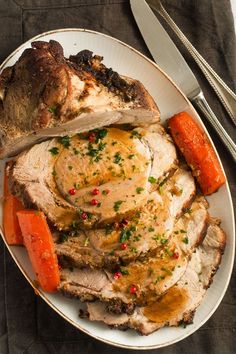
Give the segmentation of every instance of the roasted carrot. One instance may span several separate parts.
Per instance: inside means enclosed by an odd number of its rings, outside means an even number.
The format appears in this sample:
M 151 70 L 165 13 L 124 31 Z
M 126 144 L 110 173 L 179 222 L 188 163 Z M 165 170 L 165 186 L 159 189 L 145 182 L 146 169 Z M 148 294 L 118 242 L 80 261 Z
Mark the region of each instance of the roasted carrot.
M 4 232 L 6 240 L 9 245 L 22 245 L 23 243 L 23 239 L 22 235 L 17 216 L 17 211 L 18 211 L 25 208 L 24 207 L 20 200 L 19 200 L 14 196 L 13 196 L 9 190 L 8 183 L 8 177 L 6 172 L 5 171 L 4 184 L 4 190 L 3 213 L 3 224 Z
M 170 118 L 168 123 L 169 125 L 170 131 L 174 141 L 182 153 L 186 160 L 187 164 L 191 167 L 193 174 L 196 178 L 204 195 L 208 195 L 213 193 L 219 189 L 225 182 L 225 177 L 215 152 L 208 138 L 202 129 L 187 112 L 181 112 Z
M 40 285 L 44 291 L 51 292 L 56 291 L 60 278 L 59 274 L 59 270 L 57 258 L 55 253 L 55 249 L 51 233 L 44 214 L 43 212 L 30 210 L 22 210 L 17 213 L 18 218 L 24 241 L 27 250 L 34 270 L 37 276 Z

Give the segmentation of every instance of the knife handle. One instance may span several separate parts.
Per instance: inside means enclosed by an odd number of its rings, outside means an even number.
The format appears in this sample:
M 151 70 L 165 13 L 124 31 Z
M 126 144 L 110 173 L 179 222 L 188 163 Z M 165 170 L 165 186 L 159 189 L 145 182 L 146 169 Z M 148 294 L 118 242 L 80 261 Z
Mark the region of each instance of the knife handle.
M 228 149 L 228 150 L 231 154 L 235 162 L 236 162 L 236 145 L 228 134 L 225 130 L 212 110 L 206 100 L 202 92 L 201 92 L 191 100 L 194 105 L 203 113 L 206 118 L 211 124 L 214 128 L 215 130 L 218 134 L 222 141 Z

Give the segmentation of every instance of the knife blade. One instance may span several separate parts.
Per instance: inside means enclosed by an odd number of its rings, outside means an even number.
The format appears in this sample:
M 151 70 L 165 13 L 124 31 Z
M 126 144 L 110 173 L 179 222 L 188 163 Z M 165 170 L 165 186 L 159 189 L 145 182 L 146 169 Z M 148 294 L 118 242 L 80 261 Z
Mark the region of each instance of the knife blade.
M 169 76 L 170 76 L 180 89 L 203 114 L 212 125 L 231 154 L 231 155 L 236 163 L 236 145 L 220 123 L 213 111 L 211 109 L 205 98 L 198 82 L 192 71 L 179 51 L 145 0 L 130 0 L 131 9 L 133 13 L 134 17 L 146 44 L 155 61 L 162 70 Z

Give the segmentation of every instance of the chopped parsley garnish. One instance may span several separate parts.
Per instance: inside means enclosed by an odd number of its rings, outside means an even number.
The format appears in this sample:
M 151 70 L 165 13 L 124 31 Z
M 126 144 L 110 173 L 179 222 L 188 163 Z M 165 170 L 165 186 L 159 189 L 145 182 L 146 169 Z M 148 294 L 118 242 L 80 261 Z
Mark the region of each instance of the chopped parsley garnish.
M 114 211 L 118 212 L 122 203 L 124 202 L 120 200 L 119 200 L 115 202 L 114 203 L 113 207 Z
M 165 279 L 165 276 L 161 275 L 163 276 L 158 276 L 156 279 L 155 284 L 156 284 L 162 280 Z
M 171 271 L 167 268 L 163 267 L 160 269 L 169 275 L 172 275 L 172 271 Z
M 133 240 L 134 238 L 134 242 L 136 242 L 140 240 L 141 238 L 141 236 L 137 235 L 138 236 L 134 236 Z
M 149 182 L 152 183 L 152 184 L 157 182 L 156 178 L 152 176 L 151 175 L 148 179 Z
M 132 247 L 131 248 L 131 252 L 136 253 L 138 252 L 137 249 L 138 248 Z
M 162 238 L 160 241 L 162 245 L 165 245 L 168 241 L 168 239 Z
M 73 166 L 69 165 L 68 168 L 70 170 L 74 169 L 73 168 Z
M 89 132 L 88 136 L 89 138 L 89 134 L 95 134 L 95 142 L 96 144 L 106 136 L 108 132 L 107 129 L 95 129 L 90 131 Z
M 57 107 L 56 106 L 52 106 L 48 108 L 48 111 L 53 114 L 55 114 L 57 109 Z
M 131 225 L 130 227 L 130 231 L 133 232 L 137 230 L 137 227 L 135 225 Z
M 98 138 L 102 139 L 106 136 L 108 132 L 107 129 L 102 129 L 98 130 L 97 134 Z
M 80 153 L 78 149 L 77 151 L 77 149 L 73 147 L 73 151 L 75 155 L 78 155 Z
M 79 225 L 78 222 L 74 220 L 71 225 L 72 229 L 76 230 L 76 228 L 77 230 Z
M 138 132 L 134 130 L 131 132 L 131 134 L 130 138 L 132 139 L 133 138 L 138 138 L 138 139 L 142 138 L 142 135 Z
M 129 273 L 129 271 L 125 268 L 120 268 L 120 271 L 122 275 L 128 275 Z
M 140 193 L 145 189 L 141 187 L 137 187 L 136 189 L 136 193 L 138 194 L 142 194 Z
M 129 230 L 131 229 L 122 229 L 120 235 L 120 242 L 122 243 L 127 240 L 129 239 L 132 234 L 133 233 Z
M 155 229 L 153 227 L 149 227 L 148 230 L 148 232 L 153 232 Z
M 100 142 L 98 145 L 98 150 L 100 151 L 104 150 L 104 149 L 107 144 L 107 143 Z
M 111 224 L 106 224 L 105 227 L 105 231 L 106 235 L 111 234 L 114 229 L 114 226 Z
M 164 185 L 167 181 L 167 178 L 163 179 L 160 183 L 159 182 L 158 189 L 161 194 Z
M 157 234 L 156 236 L 152 237 L 153 240 L 158 241 L 161 239 L 161 235 Z
M 128 159 L 134 159 L 132 158 L 136 155 L 133 154 L 130 154 L 129 156 L 128 154 Z
M 189 242 L 188 237 L 185 237 L 182 241 L 186 244 L 190 243 Z
M 59 236 L 58 242 L 61 243 L 62 243 L 68 240 L 68 234 L 64 233 L 61 233 Z
M 171 258 L 173 256 L 173 252 L 167 247 L 165 250 L 165 251 Z
M 117 143 L 118 142 L 114 141 L 112 142 L 112 146 L 116 145 Z
M 49 149 L 49 153 L 50 151 L 52 155 L 57 155 L 59 152 L 59 148 L 57 147 L 52 147 L 54 148 Z
M 61 143 L 65 148 L 69 148 L 70 144 L 71 146 L 70 141 L 70 137 L 67 135 L 59 138 L 59 143 Z
M 181 228 L 180 233 L 187 233 L 187 231 L 186 231 L 182 229 Z
M 114 156 L 114 160 L 112 161 L 116 164 L 119 164 L 121 162 L 122 158 L 120 153 L 118 152 L 116 152 Z

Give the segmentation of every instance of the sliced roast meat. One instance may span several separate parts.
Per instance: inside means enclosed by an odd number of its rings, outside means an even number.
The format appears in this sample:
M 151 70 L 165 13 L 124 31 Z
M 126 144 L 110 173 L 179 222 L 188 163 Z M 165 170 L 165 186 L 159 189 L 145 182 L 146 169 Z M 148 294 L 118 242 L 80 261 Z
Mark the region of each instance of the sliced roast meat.
M 187 324 L 192 322 L 195 311 L 205 294 L 207 288 L 211 283 L 214 275 L 221 261 L 221 256 L 225 246 L 225 235 L 221 228 L 214 224 L 210 224 L 207 231 L 207 234 L 203 242 L 197 249 L 193 255 L 182 278 L 161 297 L 156 302 L 144 307 L 137 307 L 132 315 L 124 314 L 116 315 L 106 311 L 106 304 L 102 303 L 98 301 L 94 303 L 88 303 L 87 307 L 89 319 L 93 321 L 101 321 L 115 328 L 133 328 L 143 335 L 147 335 L 165 326 L 177 326 L 183 322 Z
M 162 182 L 158 185 L 150 184 L 157 189 L 150 193 L 146 204 L 132 217 L 128 218 L 121 223 L 109 224 L 104 228 L 93 230 L 79 231 L 79 236 L 70 237 L 64 242 L 56 245 L 56 251 L 61 261 L 68 263 L 73 266 L 82 267 L 88 265 L 91 267 L 105 267 L 109 269 L 120 263 L 127 264 L 138 258 L 145 258 L 148 253 L 152 253 L 166 241 L 172 232 L 175 220 L 179 217 L 183 209 L 189 206 L 195 193 L 195 186 L 194 181 L 190 173 L 182 169 L 178 169 L 168 180 L 164 179 L 165 183 Z
M 92 300 L 98 298 L 103 301 L 107 302 L 110 310 L 115 312 L 130 311 L 136 304 L 143 305 L 155 301 L 157 297 L 165 292 L 178 281 L 185 271 L 187 266 L 188 260 L 193 251 L 200 242 L 204 233 L 208 219 L 208 214 L 203 200 L 198 200 L 193 203 L 191 216 L 184 214 L 176 224 L 171 238 L 163 243 L 162 247 L 151 257 L 142 262 L 138 261 L 133 262 L 126 266 L 119 267 L 112 273 L 102 270 L 86 268 L 82 269 L 76 268 L 71 269 L 65 268 L 61 270 L 61 282 L 59 288 L 64 294 L 81 298 L 83 300 Z
M 52 39 L 49 43 L 40 41 L 31 43 L 32 47 L 25 50 L 13 67 L 5 69 L 0 76 L 0 131 L 1 135 L 0 144 L 0 157 L 2 158 L 14 155 L 25 148 L 49 137 L 58 136 L 69 135 L 116 123 L 130 123 L 135 125 L 145 123 L 151 123 L 159 121 L 159 111 L 151 96 L 140 82 L 126 77 L 122 77 L 106 67 L 101 63 L 102 57 L 97 56 L 86 50 L 77 54 L 80 59 L 75 62 L 65 59 L 61 45 Z M 89 55 L 84 55 L 85 52 L 90 53 Z
M 24 201 L 25 205 L 31 205 L 43 211 L 58 229 L 69 229 L 73 225 L 90 227 L 96 224 L 107 224 L 131 214 L 147 202 L 151 187 L 150 178 L 152 162 L 155 161 L 157 170 L 158 168 L 156 160 L 160 160 L 159 177 L 176 168 L 176 153 L 173 144 L 167 139 L 162 130 L 157 129 L 155 134 L 158 141 L 164 145 L 170 156 L 163 161 L 163 157 L 158 153 L 158 149 L 152 151 L 136 130 L 127 131 L 116 128 L 104 128 L 94 130 L 88 133 L 76 135 L 71 138 L 67 136 L 60 139 L 55 139 L 36 145 L 16 159 L 16 161 L 10 170 L 11 191 Z

